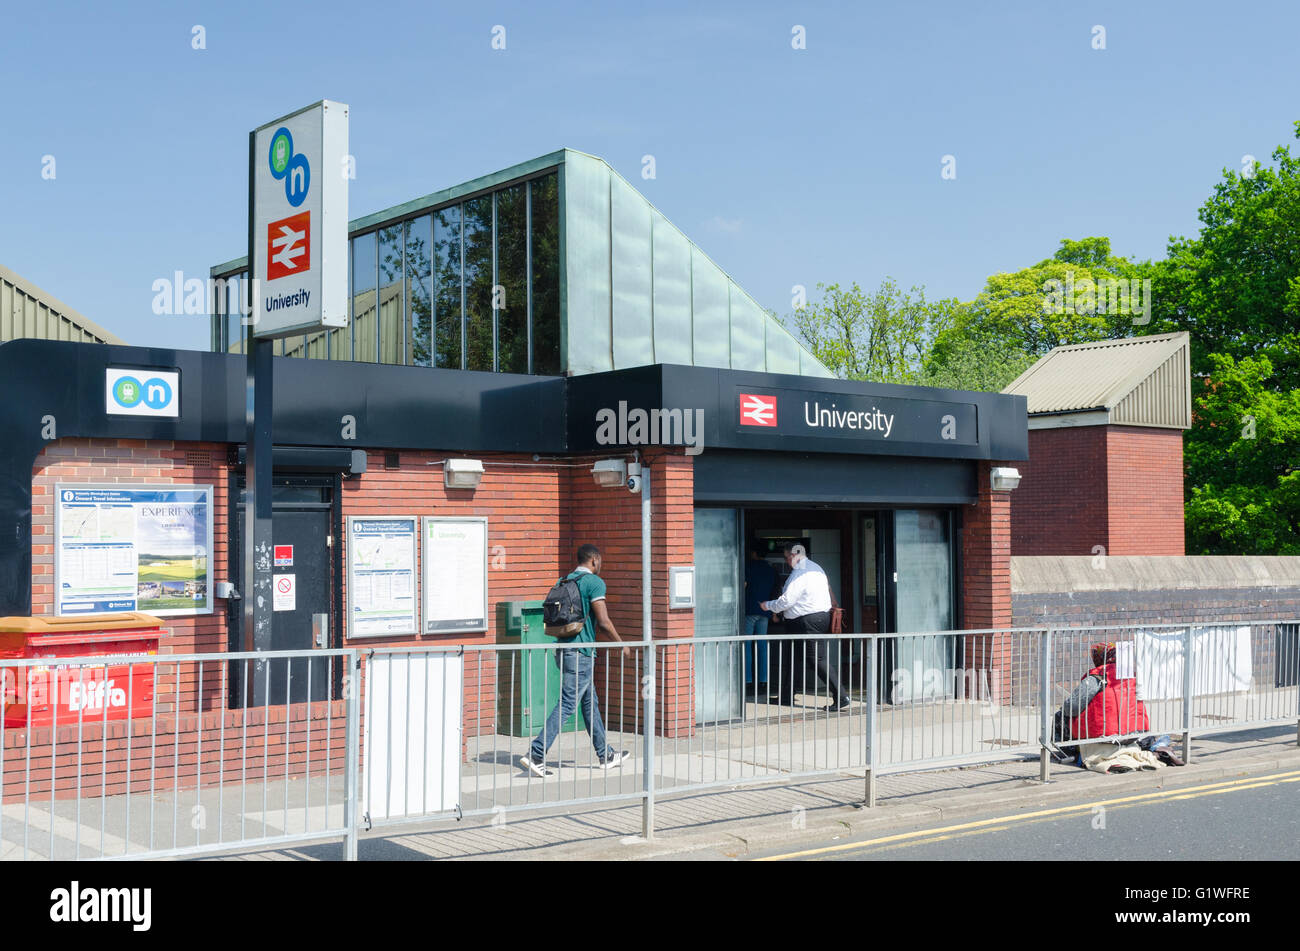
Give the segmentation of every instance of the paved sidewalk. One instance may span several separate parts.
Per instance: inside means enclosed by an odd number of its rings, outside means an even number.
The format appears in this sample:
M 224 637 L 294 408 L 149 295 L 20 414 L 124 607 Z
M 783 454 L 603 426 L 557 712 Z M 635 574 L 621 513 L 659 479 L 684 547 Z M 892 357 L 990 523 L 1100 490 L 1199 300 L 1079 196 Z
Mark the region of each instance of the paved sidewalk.
M 1269 771 L 1300 769 L 1295 727 L 1286 726 L 1194 739 L 1190 766 L 1119 776 L 1098 774 L 1054 763 L 1051 784 L 1038 784 L 1038 760 L 1019 760 L 995 765 L 884 776 L 877 782 L 877 807 L 861 808 L 865 784 L 860 773 L 824 780 L 707 791 L 660 798 L 656 805 L 656 836 L 652 842 L 642 841 L 640 803 L 592 809 L 572 814 L 506 813 L 485 821 L 447 822 L 364 836 L 358 849 L 361 860 L 473 859 L 492 860 L 586 859 L 595 860 L 690 858 L 693 853 L 742 857 L 748 852 L 888 828 L 904 823 L 930 822 L 997 810 L 1012 812 L 1037 808 L 1080 796 L 1111 797 Z M 341 856 L 341 845 L 332 843 L 224 856 L 222 860 L 335 860 Z

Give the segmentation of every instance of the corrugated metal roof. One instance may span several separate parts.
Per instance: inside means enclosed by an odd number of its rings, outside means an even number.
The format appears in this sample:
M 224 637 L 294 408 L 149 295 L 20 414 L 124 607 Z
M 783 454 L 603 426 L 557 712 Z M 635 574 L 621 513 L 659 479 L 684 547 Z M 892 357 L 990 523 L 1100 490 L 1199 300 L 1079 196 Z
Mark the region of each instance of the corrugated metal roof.
M 1026 396 L 1029 416 L 1092 411 L 1105 411 L 1118 423 L 1186 428 L 1190 423 L 1189 334 L 1178 333 L 1095 342 L 1054 348 L 1004 389 L 1003 393 Z M 1113 411 L 1139 390 L 1141 398 L 1127 401 L 1120 420 Z
M 22 338 L 29 338 L 124 345 L 125 341 L 98 325 L 30 281 L 0 264 L 0 342 Z

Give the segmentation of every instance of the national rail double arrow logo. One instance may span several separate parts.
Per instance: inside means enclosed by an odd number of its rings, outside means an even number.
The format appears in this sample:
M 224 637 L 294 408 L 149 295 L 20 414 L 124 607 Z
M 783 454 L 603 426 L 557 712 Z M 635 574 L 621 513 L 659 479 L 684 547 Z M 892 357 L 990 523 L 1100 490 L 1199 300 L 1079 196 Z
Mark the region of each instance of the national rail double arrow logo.
M 740 393 L 739 397 L 740 413 L 740 421 L 742 425 L 752 426 L 777 427 L 777 400 L 775 396 L 768 396 Z

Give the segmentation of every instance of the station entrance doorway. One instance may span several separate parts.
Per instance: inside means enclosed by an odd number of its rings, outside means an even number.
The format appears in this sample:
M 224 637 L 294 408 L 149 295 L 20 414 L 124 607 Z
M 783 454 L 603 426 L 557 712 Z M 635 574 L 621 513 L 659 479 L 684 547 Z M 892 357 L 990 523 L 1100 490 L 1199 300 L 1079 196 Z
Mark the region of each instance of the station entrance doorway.
M 826 574 L 834 603 L 842 609 L 844 633 L 945 632 L 956 627 L 956 511 L 948 508 L 907 509 L 903 508 L 697 506 L 694 515 L 697 598 L 694 633 L 701 639 L 746 635 L 746 616 L 756 611 L 756 602 L 778 597 L 789 573 L 782 554 L 786 543 L 799 542 Z M 747 698 L 761 692 L 765 667 L 767 690 L 776 695 L 776 679 L 788 675 L 793 656 L 781 653 L 779 636 L 789 630 L 780 617 L 767 620 L 771 637 L 696 647 L 696 719 L 702 724 L 743 717 Z M 877 696 L 889 704 L 940 698 L 950 687 L 950 678 L 926 676 L 925 672 L 960 668 L 961 638 L 946 635 L 879 643 Z M 845 686 L 861 684 L 863 641 L 851 640 L 841 644 L 833 661 Z M 749 591 L 755 578 L 771 580 L 770 592 Z M 750 563 L 755 560 L 768 563 L 771 571 L 756 570 Z

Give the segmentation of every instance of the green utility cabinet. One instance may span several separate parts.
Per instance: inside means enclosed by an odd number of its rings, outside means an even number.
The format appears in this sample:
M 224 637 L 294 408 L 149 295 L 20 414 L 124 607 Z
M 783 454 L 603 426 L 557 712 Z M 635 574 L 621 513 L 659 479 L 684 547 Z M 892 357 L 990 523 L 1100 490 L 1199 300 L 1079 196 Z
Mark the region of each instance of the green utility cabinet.
M 540 733 L 551 709 L 560 698 L 561 676 L 555 661 L 556 651 L 524 650 L 499 652 L 497 658 L 497 716 L 499 732 L 513 736 L 535 736 Z M 555 640 L 544 633 L 542 601 L 502 601 L 497 604 L 497 642 L 503 644 L 556 644 Z M 562 725 L 562 733 L 586 729 L 584 713 L 580 709 Z

